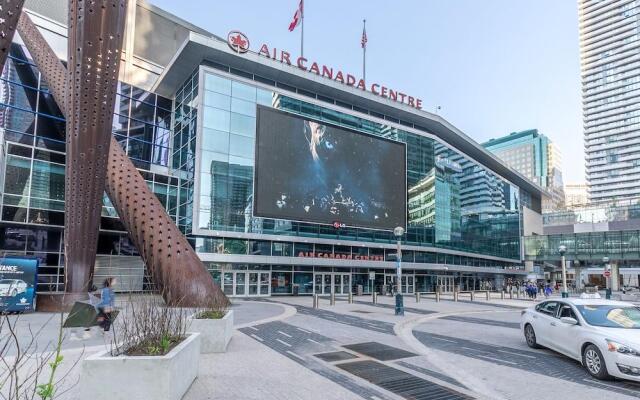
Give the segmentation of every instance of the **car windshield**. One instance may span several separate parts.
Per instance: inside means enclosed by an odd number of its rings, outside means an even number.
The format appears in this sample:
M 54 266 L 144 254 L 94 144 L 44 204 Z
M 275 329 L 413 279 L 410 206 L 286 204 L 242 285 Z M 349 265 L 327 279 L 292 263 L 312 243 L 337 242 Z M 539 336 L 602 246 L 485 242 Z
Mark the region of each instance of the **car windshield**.
M 616 328 L 633 329 L 640 329 L 640 308 L 633 306 L 605 305 L 577 305 L 579 311 L 588 324 L 595 326 Z
M 1 281 L 0 279 L 0 284 L 11 284 L 15 281 L 11 279 L 2 279 Z

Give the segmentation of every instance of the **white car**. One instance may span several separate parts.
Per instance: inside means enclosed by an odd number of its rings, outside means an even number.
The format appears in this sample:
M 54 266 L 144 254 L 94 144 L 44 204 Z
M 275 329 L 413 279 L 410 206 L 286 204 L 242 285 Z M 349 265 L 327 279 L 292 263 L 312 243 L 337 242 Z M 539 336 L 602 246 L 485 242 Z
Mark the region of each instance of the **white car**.
M 579 361 L 593 377 L 604 380 L 611 376 L 640 382 L 640 307 L 628 302 L 612 301 L 596 298 L 564 299 L 543 301 L 535 306 L 522 311 L 520 326 L 528 346 L 533 348 L 546 347 Z
M 0 296 L 8 296 L 12 297 L 22 293 L 26 292 L 28 286 L 26 282 L 22 280 L 16 279 L 0 279 Z

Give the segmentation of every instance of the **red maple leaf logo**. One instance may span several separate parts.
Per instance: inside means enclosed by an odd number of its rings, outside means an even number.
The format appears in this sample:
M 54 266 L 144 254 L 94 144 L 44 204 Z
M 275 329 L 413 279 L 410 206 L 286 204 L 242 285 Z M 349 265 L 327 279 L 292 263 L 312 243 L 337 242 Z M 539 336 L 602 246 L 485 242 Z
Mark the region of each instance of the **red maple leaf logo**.
M 244 49 L 247 44 L 247 40 L 244 40 L 240 34 L 239 34 L 234 37 L 231 37 L 231 41 L 232 45 L 236 46 L 241 49 Z

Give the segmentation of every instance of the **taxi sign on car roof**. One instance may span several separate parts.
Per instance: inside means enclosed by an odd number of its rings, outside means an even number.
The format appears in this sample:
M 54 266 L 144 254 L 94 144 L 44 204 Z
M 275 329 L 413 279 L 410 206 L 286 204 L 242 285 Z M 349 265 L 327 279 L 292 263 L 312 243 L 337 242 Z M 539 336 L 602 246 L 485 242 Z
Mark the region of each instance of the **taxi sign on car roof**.
M 596 292 L 597 293 L 582 293 L 580 296 L 581 299 L 601 299 L 601 298 L 600 294 Z

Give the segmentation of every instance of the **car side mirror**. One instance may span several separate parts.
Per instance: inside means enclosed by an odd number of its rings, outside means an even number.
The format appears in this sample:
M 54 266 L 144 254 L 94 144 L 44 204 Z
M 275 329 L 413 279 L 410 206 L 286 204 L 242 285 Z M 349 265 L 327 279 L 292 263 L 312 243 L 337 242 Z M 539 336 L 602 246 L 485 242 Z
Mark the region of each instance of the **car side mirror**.
M 575 318 L 569 317 L 564 317 L 560 318 L 560 321 L 566 324 L 573 325 L 577 325 L 578 323 L 578 322 Z

